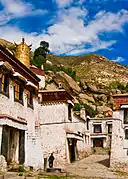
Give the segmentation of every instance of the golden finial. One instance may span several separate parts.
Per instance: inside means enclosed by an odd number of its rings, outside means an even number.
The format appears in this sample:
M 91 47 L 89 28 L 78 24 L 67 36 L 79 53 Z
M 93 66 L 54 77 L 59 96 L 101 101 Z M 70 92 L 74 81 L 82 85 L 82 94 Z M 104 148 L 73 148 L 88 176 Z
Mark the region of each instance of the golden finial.
M 23 38 L 22 37 L 22 42 L 19 44 L 17 45 L 15 42 L 16 47 L 16 51 L 15 55 L 18 60 L 22 62 L 25 66 L 29 68 L 30 66 L 30 54 L 31 46 L 33 45 L 28 45 L 25 43 L 25 39 Z

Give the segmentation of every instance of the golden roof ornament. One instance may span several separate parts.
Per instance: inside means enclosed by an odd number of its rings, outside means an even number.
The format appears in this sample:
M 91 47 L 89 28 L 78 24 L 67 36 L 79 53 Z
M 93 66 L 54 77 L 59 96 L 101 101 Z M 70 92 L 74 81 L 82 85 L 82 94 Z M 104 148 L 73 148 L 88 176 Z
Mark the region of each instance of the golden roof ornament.
M 22 42 L 19 44 L 17 44 L 15 43 L 16 48 L 15 57 L 21 62 L 28 68 L 30 68 L 30 54 L 31 46 L 33 45 L 27 45 L 25 42 L 24 38 L 22 38 Z

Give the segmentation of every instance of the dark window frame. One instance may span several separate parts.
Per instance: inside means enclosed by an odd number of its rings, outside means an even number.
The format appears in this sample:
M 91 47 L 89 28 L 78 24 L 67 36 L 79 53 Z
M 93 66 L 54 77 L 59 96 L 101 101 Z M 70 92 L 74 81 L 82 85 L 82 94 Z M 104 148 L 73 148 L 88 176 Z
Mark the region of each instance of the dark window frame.
M 1 73 L 0 84 L 0 93 L 1 93 L 9 98 L 9 74 L 7 73 L 3 73 L 2 75 Z
M 125 129 L 125 139 L 128 140 L 128 129 Z
M 15 80 L 14 93 L 14 101 L 17 102 L 18 102 L 23 105 L 24 104 L 23 99 L 24 85 L 24 83 L 20 80 Z M 16 84 L 18 88 L 19 85 L 19 90 L 16 90 Z M 19 96 L 17 99 L 16 95 L 16 91 Z
M 72 105 L 70 104 L 68 104 L 68 118 L 71 122 L 72 120 L 72 111 L 71 113 L 72 109 Z
M 108 134 L 112 134 L 112 124 L 108 124 Z
M 94 133 L 102 133 L 102 129 L 101 124 L 94 124 Z M 99 130 L 96 129 L 99 127 Z
M 33 109 L 34 108 L 33 103 L 34 90 L 32 88 L 28 90 L 27 99 L 27 107 L 29 107 Z M 30 95 L 30 96 L 29 97 L 29 95 Z M 29 100 L 30 100 L 30 101 L 29 102 Z
M 128 124 L 128 109 L 124 109 L 124 124 Z

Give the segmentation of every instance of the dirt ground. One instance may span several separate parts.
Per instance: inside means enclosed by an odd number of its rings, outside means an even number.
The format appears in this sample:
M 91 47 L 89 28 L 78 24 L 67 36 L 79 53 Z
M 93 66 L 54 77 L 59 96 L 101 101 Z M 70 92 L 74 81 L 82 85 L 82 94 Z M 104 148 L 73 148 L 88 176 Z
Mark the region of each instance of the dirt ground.
M 115 179 L 124 178 L 128 179 L 128 176 L 123 176 L 123 174 L 116 173 L 112 172 L 108 166 L 109 166 L 109 160 L 107 155 L 92 155 L 82 160 L 78 161 L 75 162 L 71 164 L 66 167 L 66 171 L 69 175 L 76 176 L 78 177 L 76 178 L 87 178 L 108 179 Z

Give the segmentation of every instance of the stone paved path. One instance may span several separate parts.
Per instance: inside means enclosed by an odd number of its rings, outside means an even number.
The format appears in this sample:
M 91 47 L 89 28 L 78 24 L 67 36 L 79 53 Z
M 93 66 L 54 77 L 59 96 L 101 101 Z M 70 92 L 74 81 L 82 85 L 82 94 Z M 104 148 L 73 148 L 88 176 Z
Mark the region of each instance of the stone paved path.
M 78 161 L 75 162 L 66 167 L 66 171 L 70 174 L 74 176 L 77 176 L 77 178 L 91 178 L 94 179 L 92 178 L 102 179 L 100 178 L 105 179 L 114 179 L 121 178 L 119 177 L 113 172 L 108 168 L 109 164 L 108 156 L 104 155 L 92 155 L 82 160 Z

